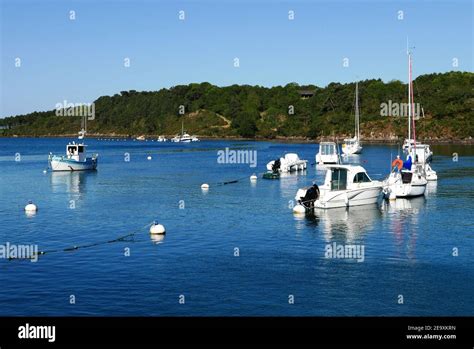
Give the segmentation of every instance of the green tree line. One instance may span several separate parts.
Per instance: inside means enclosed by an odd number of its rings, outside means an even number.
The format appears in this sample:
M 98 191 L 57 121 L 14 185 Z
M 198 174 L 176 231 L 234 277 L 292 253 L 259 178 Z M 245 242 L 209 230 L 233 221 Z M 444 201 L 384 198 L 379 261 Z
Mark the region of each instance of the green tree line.
M 296 137 L 347 136 L 354 132 L 354 103 L 355 83 L 331 83 L 325 87 L 311 85 L 301 86 L 296 83 L 268 88 L 260 86 L 238 85 L 219 87 L 205 82 L 177 86 L 157 91 L 123 91 L 112 96 L 102 96 L 95 100 L 95 119 L 88 122 L 88 134 L 147 135 L 172 135 L 180 132 L 182 122 L 188 132 L 204 136 L 224 137 L 231 136 L 268 138 L 283 137 Z M 421 138 L 466 139 L 474 135 L 474 74 L 470 72 L 450 72 L 421 75 L 414 82 L 415 102 L 421 105 L 424 116 L 417 122 L 417 133 Z M 397 80 L 385 82 L 379 79 L 359 81 L 359 99 L 362 135 L 366 138 L 393 135 L 403 137 L 406 132 L 406 118 L 381 116 L 381 103 L 407 103 L 407 85 Z M 57 116 L 55 110 L 8 117 L 0 120 L 0 125 L 4 136 L 18 135 L 37 136 L 75 134 L 81 127 L 81 118 L 74 116 Z

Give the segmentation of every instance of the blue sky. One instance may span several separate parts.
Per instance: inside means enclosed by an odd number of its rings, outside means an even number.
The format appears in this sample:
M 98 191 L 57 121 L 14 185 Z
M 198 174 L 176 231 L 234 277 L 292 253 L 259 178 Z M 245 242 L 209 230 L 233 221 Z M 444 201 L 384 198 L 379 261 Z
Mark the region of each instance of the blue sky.
M 218 85 L 245 84 L 271 86 L 293 82 L 323 86 L 333 81 L 346 82 L 369 78 L 396 79 L 406 81 L 406 38 L 414 47 L 414 75 L 454 70 L 473 71 L 473 6 L 471 0 L 435 1 L 248 1 L 178 1 L 50 0 L 1 0 L 1 52 L 0 117 L 53 109 L 59 102 L 91 102 L 101 95 L 112 95 L 124 90 L 155 90 L 176 85 L 207 81 Z M 77 13 L 74 22 L 69 19 L 70 9 Z M 178 17 L 180 10 L 184 10 L 186 18 L 182 22 Z M 296 14 L 294 20 L 287 19 L 290 9 Z M 240 68 L 235 68 L 233 64 L 236 57 L 240 59 Z M 130 68 L 124 67 L 124 60 L 130 57 Z M 21 58 L 21 67 L 15 67 L 16 57 Z M 349 58 L 349 67 L 343 67 L 344 57 Z M 457 58 L 460 66 L 452 67 L 453 58 Z M 403 11 L 404 20 L 397 19 L 399 10 Z

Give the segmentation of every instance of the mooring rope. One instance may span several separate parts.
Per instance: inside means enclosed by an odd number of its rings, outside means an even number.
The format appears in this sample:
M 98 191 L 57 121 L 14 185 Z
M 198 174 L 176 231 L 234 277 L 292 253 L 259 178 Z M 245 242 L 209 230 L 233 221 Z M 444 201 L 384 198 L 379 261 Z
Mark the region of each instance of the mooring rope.
M 125 241 L 134 242 L 133 237 L 138 234 L 142 232 L 143 229 L 151 226 L 154 222 L 145 225 L 137 230 L 122 236 L 116 238 L 111 240 L 101 241 L 87 244 L 79 245 L 75 245 L 64 248 L 53 249 L 47 250 L 42 250 L 35 253 L 27 257 L 9 257 L 8 260 L 30 260 L 34 258 L 42 255 L 63 252 L 70 252 L 78 250 L 112 243 Z M 132 238 L 132 240 L 127 240 L 127 238 Z

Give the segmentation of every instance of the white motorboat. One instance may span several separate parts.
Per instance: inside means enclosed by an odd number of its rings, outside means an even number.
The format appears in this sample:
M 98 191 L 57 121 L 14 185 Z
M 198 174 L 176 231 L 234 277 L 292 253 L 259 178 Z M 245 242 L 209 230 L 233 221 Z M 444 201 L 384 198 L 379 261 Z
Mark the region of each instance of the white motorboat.
M 284 173 L 297 171 L 301 170 L 305 170 L 307 166 L 307 160 L 303 160 L 299 159 L 299 156 L 295 153 L 289 153 L 285 155 L 285 156 L 270 162 L 266 165 L 268 171 Z
M 342 152 L 346 155 L 359 154 L 362 152 L 362 148 L 360 140 L 360 133 L 359 120 L 360 116 L 359 114 L 358 91 L 358 83 L 356 83 L 355 102 L 355 128 L 354 137 L 350 138 L 344 139 L 344 143 L 342 145 Z
M 336 142 L 321 142 L 319 145 L 319 150 L 315 157 L 316 164 L 320 165 L 333 164 L 339 164 L 341 163 L 338 149 Z
M 330 208 L 347 207 L 373 204 L 377 203 L 383 188 L 383 182 L 371 180 L 366 171 L 362 166 L 348 165 L 328 165 L 327 169 L 324 184 L 319 187 L 315 184 L 311 187 L 298 190 L 295 197 L 296 201 L 307 210 L 315 208 L 329 209 Z
M 48 157 L 49 168 L 53 171 L 77 171 L 96 170 L 98 162 L 98 154 L 94 154 L 90 157 L 86 157 L 86 149 L 87 145 L 83 142 L 86 132 L 84 127 L 79 133 L 79 140 L 82 142 L 75 143 L 74 141 L 69 143 L 66 147 L 66 156 L 53 155 L 51 152 Z
M 146 139 L 144 135 L 142 135 L 137 137 L 136 136 L 136 140 L 140 141 L 144 141 Z

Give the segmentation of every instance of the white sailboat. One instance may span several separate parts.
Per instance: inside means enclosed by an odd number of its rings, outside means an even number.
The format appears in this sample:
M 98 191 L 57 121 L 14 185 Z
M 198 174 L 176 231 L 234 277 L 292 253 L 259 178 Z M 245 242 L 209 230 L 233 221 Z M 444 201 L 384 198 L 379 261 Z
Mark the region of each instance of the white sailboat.
M 414 197 L 424 195 L 428 181 L 425 176 L 424 164 L 419 162 L 417 154 L 416 134 L 414 110 L 412 74 L 412 67 L 411 54 L 407 49 L 408 59 L 409 82 L 408 85 L 408 102 L 409 106 L 408 121 L 408 140 L 413 140 L 413 146 L 409 147 L 407 159 L 404 163 L 399 157 L 392 163 L 392 170 L 389 176 L 384 182 L 384 195 L 390 199 Z M 413 132 L 413 139 L 411 137 Z
M 350 138 L 344 139 L 344 142 L 342 146 L 342 152 L 346 155 L 359 154 L 362 152 L 362 148 L 360 140 L 360 120 L 359 107 L 358 86 L 358 82 L 356 82 L 355 99 L 355 128 L 354 137 Z
M 190 135 L 184 131 L 184 122 L 182 122 L 182 126 L 181 135 L 177 135 L 171 139 L 171 142 L 175 142 L 177 143 L 179 142 L 184 143 L 188 143 L 198 141 L 200 140 L 195 136 L 192 136 Z

